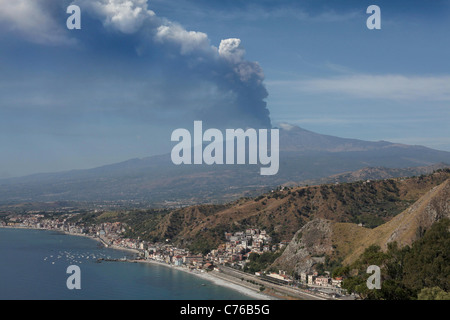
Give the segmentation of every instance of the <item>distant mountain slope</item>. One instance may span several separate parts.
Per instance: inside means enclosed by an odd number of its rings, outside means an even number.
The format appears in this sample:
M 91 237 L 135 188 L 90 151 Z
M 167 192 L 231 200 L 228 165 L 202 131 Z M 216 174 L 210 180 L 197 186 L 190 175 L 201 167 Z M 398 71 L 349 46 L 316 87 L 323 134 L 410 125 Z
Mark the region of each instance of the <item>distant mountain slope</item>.
M 280 150 L 288 152 L 302 152 L 306 151 L 327 152 L 347 152 L 379 150 L 380 149 L 387 148 L 400 147 L 407 148 L 407 145 L 395 144 L 384 141 L 372 142 L 356 139 L 341 138 L 329 135 L 325 135 L 306 130 L 297 126 L 286 124 L 280 124 L 280 136 L 281 146 Z
M 315 185 L 333 183 L 342 183 L 358 181 L 375 180 L 394 178 L 407 177 L 426 175 L 440 169 L 450 168 L 450 165 L 443 163 L 439 163 L 434 165 L 428 166 L 404 168 L 367 167 L 356 171 L 342 173 L 319 179 L 302 181 L 299 185 Z
M 306 180 L 315 180 L 368 167 L 404 168 L 433 165 L 437 163 L 450 163 L 450 152 L 439 151 L 419 146 L 410 146 L 385 142 L 371 142 L 353 139 L 348 139 L 319 134 L 289 125 L 283 125 L 280 129 L 280 170 L 276 176 L 259 176 L 259 165 L 216 165 L 212 166 L 190 165 L 175 166 L 171 161 L 170 155 L 164 155 L 132 160 L 87 170 L 77 170 L 59 173 L 39 174 L 18 178 L 0 180 L 0 202 L 51 201 L 134 201 L 146 203 L 153 206 L 188 205 L 199 203 L 214 203 L 231 201 L 243 196 L 253 196 L 288 182 L 296 184 Z

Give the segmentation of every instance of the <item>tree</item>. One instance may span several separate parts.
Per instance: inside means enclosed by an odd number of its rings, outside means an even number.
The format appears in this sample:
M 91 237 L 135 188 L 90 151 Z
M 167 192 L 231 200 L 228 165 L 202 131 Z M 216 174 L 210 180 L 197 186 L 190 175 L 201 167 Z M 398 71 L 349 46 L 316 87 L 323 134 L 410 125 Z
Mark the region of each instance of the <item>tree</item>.
M 386 252 L 382 252 L 380 247 L 374 245 L 367 248 L 355 263 L 351 265 L 336 269 L 333 273 L 333 277 L 341 275 L 349 277 L 343 281 L 342 287 L 350 292 L 358 293 L 364 299 L 400 300 L 415 299 L 445 299 L 449 298 L 450 276 L 450 265 L 448 260 L 450 256 L 450 219 L 444 218 L 432 225 L 432 227 L 425 231 L 422 238 L 413 243 L 411 247 L 407 246 L 401 248 L 395 243 L 390 243 Z M 365 284 L 368 275 L 365 271 L 369 265 L 378 265 L 381 269 L 381 276 L 382 282 L 380 290 L 369 290 Z
M 440 288 L 438 287 L 434 287 L 432 288 L 423 288 L 418 295 L 418 300 L 450 300 L 450 293 L 446 292 Z

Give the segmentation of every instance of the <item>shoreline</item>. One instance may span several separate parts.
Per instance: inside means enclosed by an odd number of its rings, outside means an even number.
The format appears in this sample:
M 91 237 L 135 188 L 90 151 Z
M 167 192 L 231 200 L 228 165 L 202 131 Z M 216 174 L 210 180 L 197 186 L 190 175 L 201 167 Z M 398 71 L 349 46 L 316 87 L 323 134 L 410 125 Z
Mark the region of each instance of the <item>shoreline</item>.
M 214 274 L 215 271 L 205 272 L 191 271 L 183 267 L 179 267 L 162 262 L 154 260 L 148 259 L 150 260 L 129 260 L 129 262 L 137 263 L 152 264 L 163 266 L 169 268 L 187 273 L 198 277 L 213 283 L 216 285 L 226 287 L 248 296 L 257 300 L 279 300 L 274 297 L 257 291 L 237 283 L 227 281 L 221 278 Z
M 105 244 L 105 241 L 98 237 L 89 235 L 87 234 L 71 233 L 66 231 L 55 229 L 36 228 L 23 226 L 13 226 L 15 227 L 9 226 L 0 226 L 0 228 L 9 229 L 19 229 L 32 230 L 51 231 L 60 233 L 65 235 L 76 236 L 87 238 L 95 241 L 102 244 L 105 248 L 108 248 L 116 250 L 127 251 L 131 253 L 138 254 L 141 252 L 139 250 L 130 248 L 122 247 L 114 245 Z
M 166 263 L 150 259 L 146 260 L 137 260 L 135 259 L 126 261 L 136 263 L 142 263 L 159 265 L 190 274 L 211 282 L 215 285 L 229 288 L 233 290 L 257 300 L 277 300 L 277 298 L 257 291 L 248 287 L 235 282 L 228 281 L 221 278 L 212 273 L 217 271 L 205 272 L 191 271 L 186 268 L 169 265 Z M 139 250 L 130 248 L 126 248 L 114 245 L 105 246 L 105 242 L 100 238 L 84 234 L 77 234 L 55 229 L 48 229 L 28 227 L 22 227 L 0 226 L 0 228 L 11 229 L 41 230 L 44 231 L 54 231 L 66 235 L 84 237 L 98 242 L 110 249 L 131 252 L 129 253 L 140 254 Z

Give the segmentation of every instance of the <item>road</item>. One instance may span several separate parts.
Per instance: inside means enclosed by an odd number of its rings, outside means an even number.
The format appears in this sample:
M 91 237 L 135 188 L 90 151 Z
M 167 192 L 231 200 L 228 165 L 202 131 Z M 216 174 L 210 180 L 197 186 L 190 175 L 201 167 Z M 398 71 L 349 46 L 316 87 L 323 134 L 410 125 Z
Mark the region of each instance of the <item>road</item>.
M 248 280 L 253 281 L 259 285 L 269 288 L 280 293 L 294 297 L 303 300 L 327 300 L 332 298 L 327 298 L 310 293 L 304 291 L 300 289 L 283 285 L 280 285 L 265 281 L 261 278 L 257 276 L 225 266 L 220 266 L 219 269 L 222 273 L 226 274 L 238 279 L 244 279 L 244 281 Z

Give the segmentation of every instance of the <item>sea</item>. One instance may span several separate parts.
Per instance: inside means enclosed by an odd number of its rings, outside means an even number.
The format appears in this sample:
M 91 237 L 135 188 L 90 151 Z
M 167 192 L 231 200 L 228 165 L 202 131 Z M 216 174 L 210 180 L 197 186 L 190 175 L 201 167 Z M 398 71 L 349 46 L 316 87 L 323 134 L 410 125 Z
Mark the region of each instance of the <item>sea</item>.
M 69 235 L 55 231 L 28 229 L 18 229 L 0 228 L 0 300 L 252 300 L 252 298 L 232 289 L 214 284 L 214 283 L 191 274 L 170 267 L 154 264 L 113 261 L 103 261 L 99 263 L 97 259 L 115 259 L 132 258 L 132 252 L 102 247 L 97 241 L 84 237 Z M 79 266 L 81 289 L 68 289 L 67 282 L 68 278 L 72 276 L 72 272 L 68 273 L 68 267 L 74 265 Z

